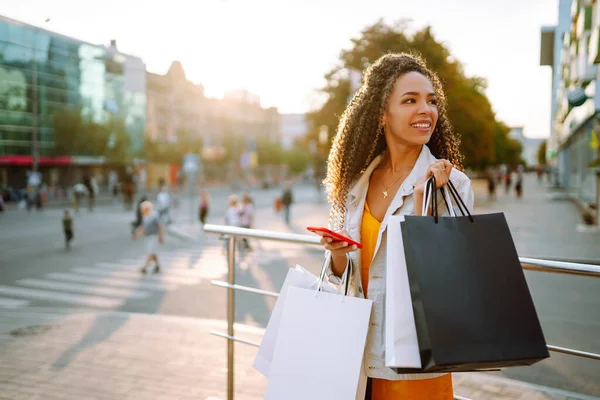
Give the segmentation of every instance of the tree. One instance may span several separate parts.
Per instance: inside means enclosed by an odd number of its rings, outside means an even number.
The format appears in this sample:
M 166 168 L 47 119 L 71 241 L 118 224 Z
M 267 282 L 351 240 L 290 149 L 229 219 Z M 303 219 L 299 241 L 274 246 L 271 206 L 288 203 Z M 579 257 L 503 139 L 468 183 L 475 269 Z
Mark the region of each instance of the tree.
M 52 153 L 56 156 L 81 154 L 86 141 L 82 140 L 85 136 L 85 125 L 81 115 L 81 111 L 78 109 L 65 108 L 59 112 L 55 113 L 53 117 L 54 148 Z
M 465 166 L 478 167 L 491 163 L 494 159 L 494 144 L 496 119 L 489 101 L 484 93 L 486 86 L 485 80 L 479 77 L 466 77 L 462 64 L 452 57 L 447 47 L 433 37 L 430 26 L 420 30 L 413 34 L 409 33 L 410 23 L 403 21 L 388 25 L 381 20 L 361 31 L 360 37 L 352 39 L 352 48 L 341 52 L 339 64 L 325 75 L 326 85 L 321 89 L 327 99 L 321 108 L 307 115 L 312 127 L 307 136 L 307 142 L 317 139 L 319 127 L 325 125 L 329 127 L 330 136 L 336 132 L 338 121 L 346 106 L 350 95 L 350 85 L 347 75 L 347 69 L 363 70 L 385 53 L 392 52 L 420 53 L 427 61 L 429 67 L 437 73 L 443 83 L 448 100 L 448 115 L 456 132 L 461 136 L 461 150 L 465 157 Z
M 98 127 L 98 130 L 104 134 L 98 134 L 97 136 L 101 141 L 96 145 L 104 147 L 104 153 L 109 160 L 116 163 L 123 164 L 130 160 L 131 156 L 131 138 L 127 132 L 125 122 L 123 118 L 119 116 L 112 115 L 104 126 Z
M 256 145 L 256 149 L 258 156 L 258 161 L 260 165 L 276 165 L 282 162 L 283 149 L 282 151 L 281 145 L 278 141 L 270 140 L 267 138 L 262 137 L 257 140 Z
M 126 163 L 131 157 L 131 139 L 126 130 L 124 118 L 112 115 L 103 125 L 81 115 L 81 109 L 66 108 L 54 114 L 53 120 L 54 146 L 53 155 L 92 156 L 105 156 L 111 161 L 119 163 Z
M 490 161 L 488 165 L 499 164 L 505 164 L 512 168 L 516 168 L 521 162 L 522 144 L 509 136 L 510 128 L 501 122 L 496 122 L 495 127 L 495 131 L 493 144 L 494 152 L 494 157 Z
M 306 151 L 301 149 L 292 149 L 284 152 L 282 156 L 283 163 L 285 163 L 288 167 L 289 172 L 293 174 L 299 174 L 304 172 L 309 166 L 311 162 L 311 158 L 310 154 Z
M 539 165 L 547 165 L 546 153 L 547 151 L 547 143 L 544 139 L 540 144 L 538 148 L 537 155 L 538 166 Z

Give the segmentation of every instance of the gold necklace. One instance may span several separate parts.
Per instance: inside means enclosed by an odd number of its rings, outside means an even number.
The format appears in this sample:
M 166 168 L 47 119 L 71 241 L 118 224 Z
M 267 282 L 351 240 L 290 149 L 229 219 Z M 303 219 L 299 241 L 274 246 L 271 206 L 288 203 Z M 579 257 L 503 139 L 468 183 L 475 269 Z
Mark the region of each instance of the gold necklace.
M 388 197 L 388 189 L 390 188 L 397 183 L 400 179 L 405 178 L 405 172 L 401 174 L 399 178 L 398 178 L 390 185 L 386 188 L 383 182 L 383 177 L 381 182 L 382 186 L 384 189 L 382 192 L 384 199 Z M 412 167 L 411 168 L 412 170 Z

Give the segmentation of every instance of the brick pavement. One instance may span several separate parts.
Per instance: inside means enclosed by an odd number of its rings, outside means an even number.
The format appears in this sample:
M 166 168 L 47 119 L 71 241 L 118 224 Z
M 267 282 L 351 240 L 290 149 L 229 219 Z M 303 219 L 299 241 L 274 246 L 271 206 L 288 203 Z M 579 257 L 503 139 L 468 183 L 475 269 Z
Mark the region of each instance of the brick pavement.
M 211 329 L 226 330 L 223 321 L 211 321 L 180 317 L 112 312 L 79 312 L 36 309 L 17 311 L 0 311 L 0 359 L 4 360 L 0 368 L 0 399 L 21 400 L 103 400 L 111 399 L 138 400 L 158 399 L 163 400 L 187 399 L 214 400 L 224 399 L 226 395 L 226 341 L 209 333 Z M 529 400 L 581 398 L 586 399 L 591 397 L 568 397 L 564 394 L 545 393 L 515 381 L 479 373 L 454 374 L 456 394 L 473 399 L 525 399 Z M 236 343 L 236 400 L 257 400 L 262 398 L 267 380 L 251 367 L 256 348 Z M 238 325 L 235 333 L 251 341 L 260 341 L 261 329 Z
M 217 400 L 225 398 L 226 370 L 226 340 L 209 334 L 211 329 L 225 330 L 223 321 L 210 321 L 179 317 L 112 312 L 85 312 L 49 309 L 26 309 L 13 311 L 0 309 L 0 399 L 69 399 L 188 399 Z M 593 399 L 593 397 L 558 391 L 484 373 L 454 374 L 455 394 L 473 399 Z M 560 209 L 561 227 L 575 227 L 579 217 L 576 209 L 570 207 L 570 203 L 553 203 L 547 207 L 545 191 L 527 191 L 521 207 L 514 206 L 511 198 L 502 196 L 494 203 L 485 202 L 481 185 L 476 185 L 478 212 L 502 209 L 507 212 L 507 218 L 518 223 L 538 219 L 550 210 Z M 267 380 L 251 367 L 256 348 L 236 343 L 236 399 L 243 400 L 261 399 Z M 262 229 L 303 233 L 305 224 L 321 224 L 328 219 L 326 204 L 308 203 L 295 205 L 294 214 L 298 223 L 289 228 L 267 208 L 257 210 L 257 218 Z M 260 341 L 262 331 L 258 328 L 239 326 L 237 333 L 250 341 Z M 178 232 L 196 240 L 202 234 L 198 224 L 180 227 Z M 549 245 L 556 245 L 555 240 L 569 240 L 568 245 L 578 246 L 574 239 L 558 235 L 550 240 Z M 585 257 L 595 257 L 595 250 L 585 250 Z M 526 229 L 517 233 L 527 240 Z M 214 222 L 219 223 L 222 217 L 214 216 Z

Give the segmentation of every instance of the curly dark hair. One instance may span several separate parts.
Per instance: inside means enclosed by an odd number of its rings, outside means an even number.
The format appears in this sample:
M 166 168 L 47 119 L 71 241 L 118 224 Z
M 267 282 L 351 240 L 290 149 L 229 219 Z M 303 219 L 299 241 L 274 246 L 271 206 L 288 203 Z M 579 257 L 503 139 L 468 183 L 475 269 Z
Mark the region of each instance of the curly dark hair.
M 387 147 L 380 122 L 381 122 L 393 87 L 398 78 L 410 72 L 418 72 L 430 80 L 437 96 L 438 120 L 427 146 L 436 158 L 447 159 L 457 168 L 462 169 L 462 157 L 459 151 L 459 138 L 454 132 L 446 114 L 447 104 L 440 79 L 434 72 L 428 69 L 423 58 L 413 54 L 402 53 L 398 54 L 387 54 L 381 57 L 365 71 L 362 86 L 357 92 L 341 117 L 328 159 L 327 174 L 324 183 L 328 193 L 328 200 L 332 203 L 329 224 L 340 230 L 344 225 L 347 198 L 350 187 L 360 176 L 377 155 L 382 153 Z

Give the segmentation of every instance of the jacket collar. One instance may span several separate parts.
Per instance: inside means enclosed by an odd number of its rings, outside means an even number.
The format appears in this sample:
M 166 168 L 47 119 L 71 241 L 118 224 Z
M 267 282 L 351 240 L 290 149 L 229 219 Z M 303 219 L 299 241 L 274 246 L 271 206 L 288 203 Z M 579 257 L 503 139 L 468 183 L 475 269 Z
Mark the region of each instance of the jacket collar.
M 413 168 L 398 191 L 397 195 L 406 196 L 412 194 L 416 183 L 426 172 L 430 164 L 436 160 L 427 146 L 423 145 L 418 158 Z M 362 198 L 366 193 L 371 174 L 384 158 L 385 151 L 373 160 L 356 182 L 348 194 L 348 201 L 351 204 Z

